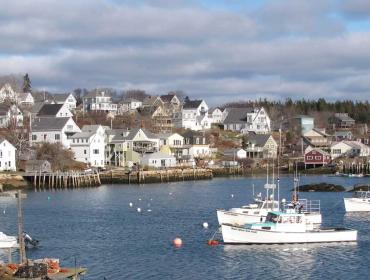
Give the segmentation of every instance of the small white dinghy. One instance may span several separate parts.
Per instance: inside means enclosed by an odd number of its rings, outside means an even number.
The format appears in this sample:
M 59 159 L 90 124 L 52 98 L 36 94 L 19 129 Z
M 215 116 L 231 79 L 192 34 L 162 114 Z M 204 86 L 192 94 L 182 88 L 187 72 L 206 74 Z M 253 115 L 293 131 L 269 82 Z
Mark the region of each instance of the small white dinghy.
M 9 236 L 5 234 L 2 232 L 0 232 L 0 249 L 4 249 L 18 247 L 18 245 L 17 238 L 14 236 Z
M 370 191 L 355 191 L 353 197 L 351 198 L 344 198 L 344 203 L 346 212 L 363 212 L 370 211 Z
M 224 243 L 229 244 L 274 244 L 297 243 L 308 243 L 331 242 L 352 242 L 357 241 L 357 230 L 345 228 L 314 228 L 314 225 L 308 221 L 305 215 L 300 213 L 289 213 L 277 211 L 269 212 L 264 223 L 254 223 L 243 226 L 236 226 L 228 224 L 221 225 L 221 232 Z

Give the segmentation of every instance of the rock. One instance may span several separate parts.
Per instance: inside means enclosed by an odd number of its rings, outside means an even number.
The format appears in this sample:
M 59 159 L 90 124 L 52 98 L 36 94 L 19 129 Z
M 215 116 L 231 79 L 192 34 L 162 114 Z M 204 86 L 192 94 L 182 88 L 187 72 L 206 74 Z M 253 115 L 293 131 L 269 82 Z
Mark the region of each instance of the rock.
M 360 191 L 370 191 L 370 185 L 366 185 L 359 184 L 355 185 L 354 186 L 350 191 L 349 189 L 349 192 Z
M 341 192 L 345 191 L 345 188 L 343 186 L 339 185 L 332 184 L 326 183 L 313 183 L 315 184 L 310 184 L 299 186 L 299 191 L 302 192 Z

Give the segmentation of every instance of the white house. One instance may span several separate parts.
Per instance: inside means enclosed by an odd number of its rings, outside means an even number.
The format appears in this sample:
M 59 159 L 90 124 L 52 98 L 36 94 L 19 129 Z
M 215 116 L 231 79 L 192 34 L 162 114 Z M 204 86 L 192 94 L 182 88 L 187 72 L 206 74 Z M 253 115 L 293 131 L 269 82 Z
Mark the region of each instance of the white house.
M 177 115 L 177 117 L 175 120 L 175 125 L 182 128 L 194 130 L 200 130 L 209 129 L 211 126 L 211 121 L 208 117 L 208 106 L 204 100 L 192 100 L 194 101 L 189 101 L 184 104 L 181 113 Z
M 193 158 L 207 158 L 211 156 L 212 154 L 209 143 L 204 133 L 202 132 L 198 132 L 189 130 L 183 134 L 184 140 L 184 147 L 183 156 L 187 156 Z
M 211 120 L 212 118 L 212 123 L 214 123 L 218 124 L 222 123 L 224 119 L 223 116 L 223 111 L 219 108 L 217 107 L 210 110 L 209 111 L 209 116 Z
M 142 106 L 142 102 L 133 98 L 128 98 L 123 101 L 124 104 L 127 104 L 127 107 L 129 111 L 133 111 Z
M 38 112 L 37 115 L 37 117 L 52 117 L 61 118 L 71 117 L 73 116 L 72 112 L 68 109 L 68 106 L 65 102 L 64 104 L 44 104 Z
M 9 142 L 5 139 L 0 139 L 0 171 L 15 171 L 16 169 L 16 148 Z
M 231 158 L 239 159 L 243 159 L 247 157 L 247 152 L 243 149 L 239 148 L 241 149 L 228 149 L 224 150 L 224 156 L 233 157 Z
M 81 128 L 81 132 L 77 133 L 70 137 L 71 143 L 71 149 L 74 153 L 74 159 L 77 161 L 86 163 L 93 167 L 104 167 L 105 163 L 105 131 L 107 128 L 100 125 L 86 125 Z
M 0 104 L 0 127 L 3 128 L 7 127 L 12 124 L 13 124 L 18 127 L 23 125 L 23 114 L 21 110 L 15 105 Z
M 263 107 L 258 108 L 229 108 L 225 109 L 226 114 L 227 114 L 223 122 L 225 130 L 237 131 L 242 133 L 253 132 L 260 134 L 269 133 L 271 129 L 271 122 L 269 117 L 267 113 Z
M 56 94 L 53 96 L 56 104 L 65 104 L 65 107 L 72 111 L 76 109 L 77 100 L 76 99 L 72 93 L 66 93 L 64 94 Z
M 39 144 L 44 142 L 53 143 L 60 143 L 66 148 L 70 148 L 70 137 L 76 133 L 81 132 L 80 128 L 76 124 L 71 117 L 62 117 L 58 118 L 54 117 L 40 117 L 34 119 L 31 124 L 31 137 L 30 141 L 31 145 Z
M 83 108 L 85 112 L 95 111 L 106 112 L 110 112 L 114 114 L 118 113 L 117 112 L 117 104 L 112 103 L 112 99 L 110 95 L 103 91 L 94 91 L 83 97 Z
M 178 158 L 182 156 L 184 147 L 184 137 L 177 133 L 164 133 L 162 134 L 157 134 L 157 135 L 160 140 L 160 148 L 163 152 L 167 147 L 168 149 L 168 154 L 170 154 Z
M 146 166 L 154 167 L 159 168 L 172 167 L 176 166 L 176 159 L 174 156 L 159 152 L 155 152 L 157 153 L 147 154 L 143 155 L 143 156 L 140 161 L 140 164 Z
M 18 102 L 18 95 L 16 91 L 14 90 L 13 90 L 12 86 L 8 83 L 7 83 L 3 85 L 4 86 L 0 88 L 0 103 L 3 103 L 4 101 L 8 101 L 16 103 Z
M 340 141 L 342 142 L 337 142 L 333 143 L 330 147 L 330 154 L 332 159 L 334 159 L 341 156 L 355 156 L 366 157 L 370 155 L 370 147 L 361 143 L 362 142 L 354 141 Z
M 33 105 L 35 102 L 34 98 L 30 92 L 27 92 L 23 93 L 18 93 L 18 103 L 19 105 L 28 106 L 33 106 Z

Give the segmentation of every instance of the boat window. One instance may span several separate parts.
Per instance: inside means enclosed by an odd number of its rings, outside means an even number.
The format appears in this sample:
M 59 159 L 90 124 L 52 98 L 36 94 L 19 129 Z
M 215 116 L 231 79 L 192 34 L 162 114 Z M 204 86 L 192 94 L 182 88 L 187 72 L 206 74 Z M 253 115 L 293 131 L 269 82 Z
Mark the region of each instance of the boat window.
M 268 213 L 267 217 L 266 218 L 266 222 L 269 222 L 276 223 L 278 219 L 278 216 L 277 215 L 272 213 Z

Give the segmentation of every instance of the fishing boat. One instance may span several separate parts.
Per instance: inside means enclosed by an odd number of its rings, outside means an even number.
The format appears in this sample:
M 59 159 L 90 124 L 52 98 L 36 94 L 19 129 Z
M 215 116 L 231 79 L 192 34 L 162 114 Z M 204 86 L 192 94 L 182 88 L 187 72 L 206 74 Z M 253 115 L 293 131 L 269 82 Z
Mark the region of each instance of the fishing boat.
M 349 198 L 344 198 L 344 203 L 346 212 L 363 212 L 370 211 L 370 191 L 355 191 L 353 197 Z
M 221 224 L 221 231 L 224 243 L 229 244 L 274 244 L 297 243 L 308 243 L 331 242 L 352 242 L 357 241 L 357 230 L 346 228 L 335 227 L 331 228 L 315 228 L 313 224 L 309 221 L 305 215 L 301 213 L 290 213 L 278 211 L 270 211 L 267 216 L 265 222 L 261 223 L 253 223 L 242 226 L 238 226 L 229 224 Z
M 217 215 L 218 221 L 220 225 L 225 223 L 237 225 L 243 225 L 247 223 L 253 223 L 260 222 L 264 221 L 269 211 L 273 210 L 278 212 L 279 208 L 279 202 L 273 199 L 269 194 L 270 189 L 274 188 L 274 185 L 270 184 L 265 184 L 266 194 L 266 198 L 263 199 L 261 193 L 254 198 L 254 202 L 237 208 L 232 208 L 228 210 L 222 210 L 224 209 L 217 210 Z
M 5 234 L 2 232 L 0 232 L 0 249 L 3 249 L 16 247 L 18 246 L 17 239 L 15 236 L 9 236 Z
M 274 184 L 265 184 L 266 194 L 266 199 L 262 200 L 261 194 L 254 199 L 255 202 L 239 208 L 232 208 L 228 210 L 217 210 L 217 216 L 219 224 L 244 225 L 250 223 L 256 223 L 265 221 L 265 219 L 269 211 L 277 211 L 281 210 L 288 213 L 301 213 L 305 215 L 307 220 L 312 223 L 315 227 L 319 227 L 322 222 L 322 218 L 320 210 L 320 201 L 316 200 L 298 199 L 298 193 L 299 180 L 297 176 L 294 179 L 294 189 L 291 202 L 287 203 L 284 198 L 282 201 L 282 207 L 279 206 L 279 201 L 273 199 L 274 192 L 270 198 L 268 190 L 274 190 L 277 186 Z

